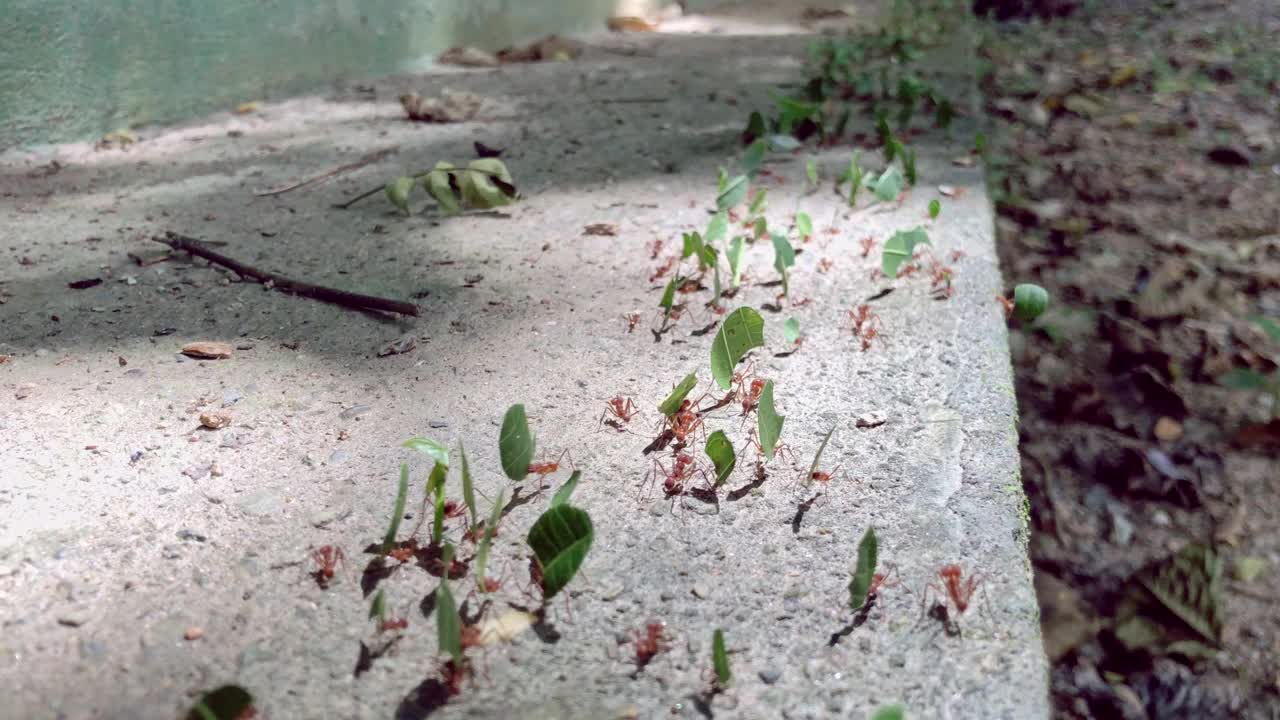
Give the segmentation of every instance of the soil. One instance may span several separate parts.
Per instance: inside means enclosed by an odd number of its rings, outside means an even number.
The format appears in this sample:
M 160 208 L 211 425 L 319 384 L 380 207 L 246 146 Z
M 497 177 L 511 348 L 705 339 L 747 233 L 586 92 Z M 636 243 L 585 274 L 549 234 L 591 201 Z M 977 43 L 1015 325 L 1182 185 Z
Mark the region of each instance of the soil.
M 988 24 L 982 53 L 989 66 L 983 84 L 992 124 L 989 164 L 1003 269 L 1009 282 L 1036 282 L 1050 291 L 1056 307 L 1034 325 L 1011 333 L 1021 413 L 1022 468 L 1034 527 L 1032 549 L 1057 717 L 1271 718 L 1280 712 L 1280 576 L 1280 477 L 1275 460 L 1280 441 L 1280 409 L 1265 394 L 1227 389 L 1220 379 L 1232 369 L 1274 374 L 1280 345 L 1255 318 L 1280 316 L 1280 48 L 1280 7 L 1275 2 L 1088 3 L 1071 17 L 1046 24 L 1017 22 Z M 1165 650 L 1122 652 L 1113 631 L 1121 600 L 1139 570 L 1193 544 L 1212 546 L 1223 559 L 1221 652 L 1197 661 Z

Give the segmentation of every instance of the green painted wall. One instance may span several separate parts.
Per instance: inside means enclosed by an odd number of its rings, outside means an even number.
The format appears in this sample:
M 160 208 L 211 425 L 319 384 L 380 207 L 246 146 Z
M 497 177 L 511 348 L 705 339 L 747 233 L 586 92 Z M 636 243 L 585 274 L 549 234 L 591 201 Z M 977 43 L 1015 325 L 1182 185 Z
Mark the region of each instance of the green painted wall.
M 240 102 L 310 91 L 341 81 L 416 69 L 426 57 L 453 45 L 470 44 L 493 49 L 549 33 L 601 28 L 614 0 L 0 0 L 0 148 L 91 138 L 128 125 L 180 121 L 213 110 L 228 110 Z

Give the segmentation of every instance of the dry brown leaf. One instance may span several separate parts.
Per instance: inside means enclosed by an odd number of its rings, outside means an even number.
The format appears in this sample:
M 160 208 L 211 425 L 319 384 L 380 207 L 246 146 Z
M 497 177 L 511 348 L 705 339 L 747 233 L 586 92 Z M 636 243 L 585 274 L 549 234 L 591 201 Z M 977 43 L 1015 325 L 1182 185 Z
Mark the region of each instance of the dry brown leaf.
M 657 24 L 640 17 L 634 16 L 618 16 L 609 18 L 606 23 L 609 30 L 613 32 L 653 32 L 657 30 Z
M 454 65 L 464 67 L 495 67 L 499 65 L 499 58 L 492 53 L 475 47 L 469 46 L 465 47 L 454 47 L 447 50 L 436 58 L 437 63 Z
M 190 357 L 205 359 L 226 359 L 232 357 L 233 347 L 229 344 L 224 342 L 208 341 L 197 341 L 188 343 L 181 348 L 181 353 Z
M 618 235 L 619 229 L 617 225 L 609 223 L 595 223 L 584 226 L 583 235 L 594 236 L 614 236 Z
M 199 419 L 202 426 L 209 429 L 221 429 L 230 425 L 232 421 L 232 415 L 228 412 L 223 410 L 207 411 L 200 414 Z
M 531 627 L 536 619 L 534 615 L 526 612 L 516 611 L 509 611 L 497 617 L 488 617 L 480 625 L 480 636 L 482 645 L 488 646 L 503 642 L 509 642 L 517 636 Z
M 473 118 L 477 115 L 483 103 L 483 99 L 479 96 L 469 92 L 456 92 L 445 88 L 439 97 L 424 97 L 415 93 L 402 94 L 399 99 L 409 119 L 414 121 L 448 123 L 464 122 Z

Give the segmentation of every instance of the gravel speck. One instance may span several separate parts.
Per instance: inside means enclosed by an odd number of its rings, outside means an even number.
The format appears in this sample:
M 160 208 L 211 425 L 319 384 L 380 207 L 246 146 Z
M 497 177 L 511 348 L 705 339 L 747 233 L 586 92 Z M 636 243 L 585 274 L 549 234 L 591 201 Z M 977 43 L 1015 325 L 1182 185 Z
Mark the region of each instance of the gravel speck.
M 342 419 L 351 419 L 356 418 L 372 411 L 372 409 L 369 405 L 357 404 L 342 411 L 339 416 Z
M 781 672 L 772 668 L 760 670 L 758 674 L 761 680 L 766 684 L 773 684 L 779 680 L 781 676 Z
M 197 531 L 187 528 L 183 528 L 176 532 L 177 537 L 181 540 L 187 541 L 204 542 L 208 540 L 207 536 Z

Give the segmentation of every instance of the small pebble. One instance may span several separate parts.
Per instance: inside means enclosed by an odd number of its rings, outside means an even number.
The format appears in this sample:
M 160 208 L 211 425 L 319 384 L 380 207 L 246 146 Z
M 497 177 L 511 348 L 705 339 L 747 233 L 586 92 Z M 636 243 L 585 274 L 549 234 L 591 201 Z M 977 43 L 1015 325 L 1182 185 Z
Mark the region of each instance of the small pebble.
M 710 590 L 705 584 L 695 584 L 692 589 L 693 595 L 701 599 L 706 599 L 710 594 Z
M 448 422 L 443 420 L 429 420 L 429 427 L 435 429 L 448 428 Z
M 861 415 L 855 420 L 855 426 L 859 428 L 875 428 L 886 423 L 888 419 L 882 414 L 875 411 Z
M 201 639 L 204 635 L 204 630 L 198 626 L 191 626 L 184 632 L 184 639 L 188 641 L 193 641 Z
M 198 480 L 202 479 L 210 474 L 210 465 L 205 464 L 203 465 L 193 465 L 182 470 L 182 474 L 194 480 Z
M 201 413 L 199 419 L 202 426 L 208 429 L 221 429 L 230 425 L 232 421 L 232 417 L 230 413 L 224 410 L 218 410 Z
M 761 680 L 766 684 L 774 684 L 781 678 L 781 672 L 775 669 L 770 668 L 770 669 L 761 670 L 758 674 Z
M 170 544 L 164 546 L 162 549 L 162 557 L 166 559 L 177 559 L 181 557 L 181 553 L 178 546 Z
M 358 404 L 350 407 L 340 413 L 340 418 L 345 419 L 354 419 L 369 412 L 373 409 L 367 405 Z
M 60 615 L 57 619 L 58 624 L 68 627 L 79 627 L 83 625 L 87 622 L 87 618 L 83 615 L 78 613 L 73 614 Z
M 207 540 L 207 536 L 196 531 L 186 528 L 179 530 L 176 534 L 180 540 L 189 541 L 204 542 Z

